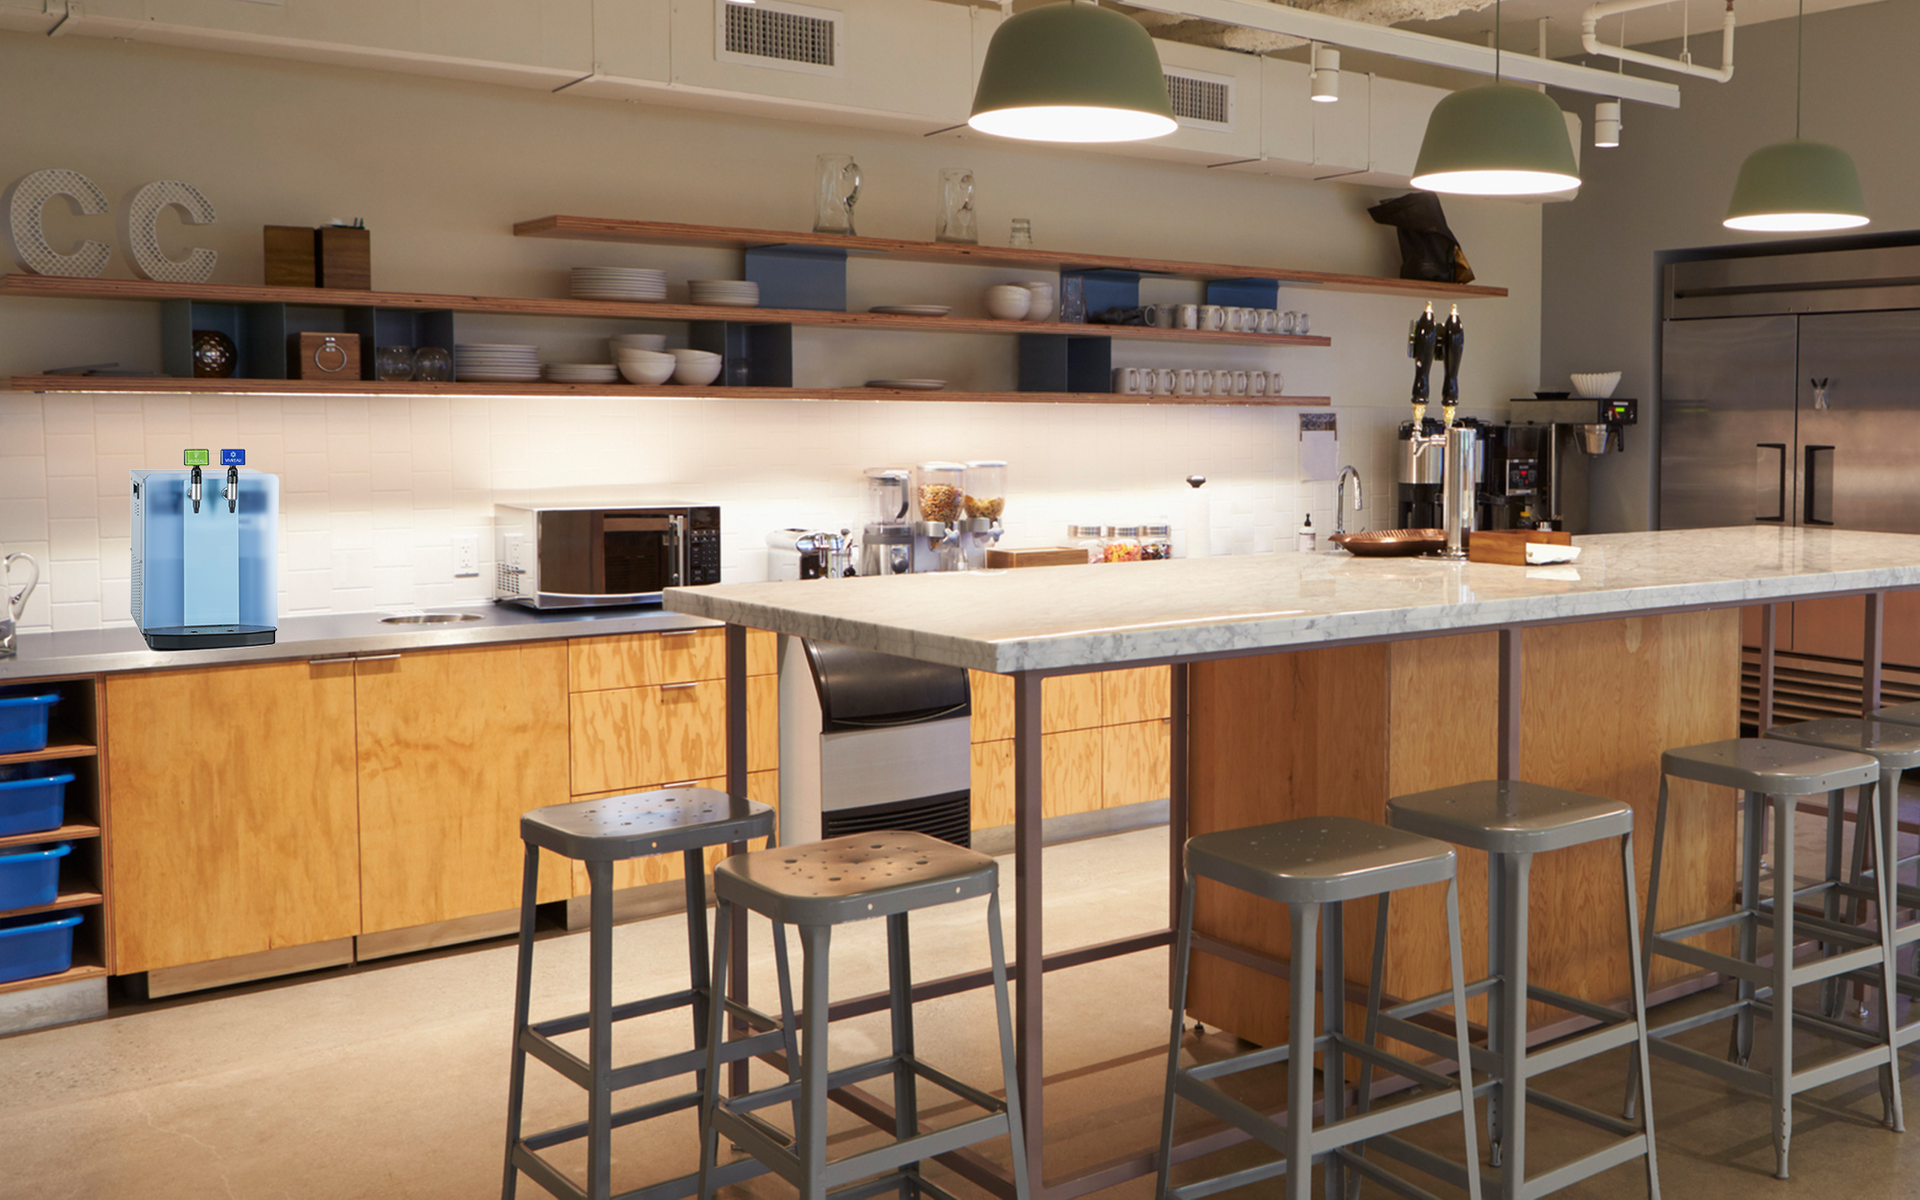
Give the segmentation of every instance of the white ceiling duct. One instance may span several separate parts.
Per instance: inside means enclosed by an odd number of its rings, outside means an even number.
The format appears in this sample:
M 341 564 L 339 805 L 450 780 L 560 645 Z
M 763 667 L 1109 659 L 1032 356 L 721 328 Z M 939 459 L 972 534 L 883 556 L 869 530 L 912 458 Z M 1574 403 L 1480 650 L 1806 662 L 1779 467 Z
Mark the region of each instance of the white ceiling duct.
M 1269 53 L 1304 45 L 1310 39 L 1209 20 L 1152 11 L 1135 11 L 1132 15 L 1159 38 L 1249 53 Z M 1435 20 L 1492 7 L 1493 0 L 1302 0 L 1283 6 L 1375 25 L 1392 25 L 1404 22 Z

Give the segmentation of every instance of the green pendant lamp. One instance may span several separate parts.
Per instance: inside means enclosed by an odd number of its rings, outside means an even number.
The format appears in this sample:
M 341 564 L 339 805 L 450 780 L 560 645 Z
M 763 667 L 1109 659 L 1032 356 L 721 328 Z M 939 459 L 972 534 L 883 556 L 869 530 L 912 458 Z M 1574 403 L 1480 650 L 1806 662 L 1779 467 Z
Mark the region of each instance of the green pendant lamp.
M 1770 232 L 1807 232 L 1859 227 L 1869 222 L 1857 171 L 1852 158 L 1836 146 L 1800 139 L 1800 126 L 1804 1 L 1800 10 L 1800 44 L 1796 64 L 1796 127 L 1794 139 L 1755 150 L 1742 164 L 1724 225 L 1735 230 Z
M 1544 195 L 1578 187 L 1581 183 L 1562 111 L 1544 92 L 1499 81 L 1499 7 L 1496 3 L 1494 83 L 1465 89 L 1443 98 L 1432 111 L 1411 182 L 1415 187 L 1446 194 L 1505 196 Z
M 1040 7 L 1007 19 L 996 30 L 987 50 L 968 125 L 987 134 L 1024 140 L 1084 143 L 1134 141 L 1163 136 L 1177 129 L 1159 57 L 1147 30 L 1127 16 L 1089 4 L 1067 2 Z

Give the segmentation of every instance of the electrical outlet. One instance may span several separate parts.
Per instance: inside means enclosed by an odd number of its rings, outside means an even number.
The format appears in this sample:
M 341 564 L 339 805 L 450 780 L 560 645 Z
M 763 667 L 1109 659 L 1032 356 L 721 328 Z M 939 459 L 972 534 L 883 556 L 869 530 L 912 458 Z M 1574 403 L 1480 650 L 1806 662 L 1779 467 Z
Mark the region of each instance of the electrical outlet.
M 454 577 L 475 577 L 479 575 L 478 559 L 479 539 L 477 534 L 458 534 L 453 537 L 454 567 Z

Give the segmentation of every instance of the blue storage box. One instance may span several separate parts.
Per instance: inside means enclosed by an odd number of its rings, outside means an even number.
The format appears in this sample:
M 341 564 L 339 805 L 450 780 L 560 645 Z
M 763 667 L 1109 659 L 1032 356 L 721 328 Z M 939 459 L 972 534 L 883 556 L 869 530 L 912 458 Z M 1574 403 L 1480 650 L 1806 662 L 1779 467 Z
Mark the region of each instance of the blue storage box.
M 59 764 L 22 764 L 11 767 L 0 767 L 0 837 L 49 831 L 59 828 L 64 823 L 64 803 L 66 786 L 75 780 L 74 774 L 60 770 Z
M 63 842 L 50 845 L 0 848 L 0 911 L 37 907 L 52 904 L 57 898 L 60 860 L 71 853 L 71 844 Z
M 0 754 L 37 751 L 45 748 L 48 740 L 48 715 L 51 708 L 61 697 L 56 693 L 26 696 L 0 696 Z
M 74 930 L 84 919 L 80 913 L 57 913 L 44 915 L 0 919 L 0 984 L 63 973 L 71 968 Z

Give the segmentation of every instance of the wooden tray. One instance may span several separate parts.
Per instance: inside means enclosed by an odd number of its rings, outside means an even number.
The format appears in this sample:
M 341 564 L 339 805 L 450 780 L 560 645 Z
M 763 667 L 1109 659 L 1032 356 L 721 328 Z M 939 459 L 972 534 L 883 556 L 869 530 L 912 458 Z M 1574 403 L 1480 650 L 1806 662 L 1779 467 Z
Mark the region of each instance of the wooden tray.
M 1085 565 L 1088 561 L 1087 553 L 1083 550 L 1071 547 L 1039 547 L 1010 549 L 988 548 L 985 557 L 985 566 L 990 569 L 1068 565 Z
M 1479 531 L 1472 534 L 1468 545 L 1469 561 L 1505 565 L 1526 565 L 1525 548 L 1528 543 L 1562 545 L 1572 545 L 1572 539 L 1569 533 L 1562 531 L 1514 530 L 1510 531 Z

